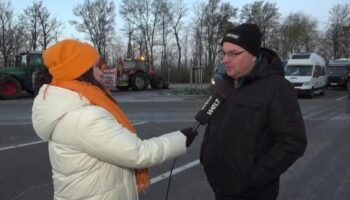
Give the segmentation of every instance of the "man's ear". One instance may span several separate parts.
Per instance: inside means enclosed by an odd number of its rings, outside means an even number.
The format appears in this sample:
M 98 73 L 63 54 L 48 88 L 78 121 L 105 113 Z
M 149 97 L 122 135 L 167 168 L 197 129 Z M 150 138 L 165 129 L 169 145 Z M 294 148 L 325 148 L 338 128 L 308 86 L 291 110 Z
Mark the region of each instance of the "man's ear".
M 257 57 L 253 56 L 252 57 L 252 61 L 255 63 L 257 59 Z

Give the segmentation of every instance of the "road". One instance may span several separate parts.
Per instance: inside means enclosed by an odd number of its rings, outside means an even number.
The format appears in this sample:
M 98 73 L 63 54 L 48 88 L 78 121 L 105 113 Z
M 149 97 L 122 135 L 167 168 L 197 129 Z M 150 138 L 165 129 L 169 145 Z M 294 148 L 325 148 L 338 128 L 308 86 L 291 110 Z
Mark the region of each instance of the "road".
M 306 126 L 309 144 L 304 156 L 295 163 L 281 178 L 281 183 L 279 200 L 347 200 L 350 196 L 350 147 L 350 114 L 346 112 L 347 100 L 346 91 L 328 90 L 326 95 L 312 99 L 299 98 Z M 32 98 L 24 97 L 20 99 L 8 101 L 0 101 L 0 200 L 45 200 L 52 199 L 53 189 L 50 165 L 47 150 L 47 143 L 39 139 L 35 134 L 30 122 Z M 114 95 L 137 129 L 141 138 L 149 138 L 170 131 L 194 125 L 193 117 L 205 100 L 205 97 L 189 96 L 170 96 L 167 90 L 158 91 L 149 90 L 140 92 L 113 92 Z M 198 157 L 202 135 L 201 133 L 189 149 L 187 154 L 181 157 L 176 162 L 173 178 L 168 200 L 209 200 L 214 199 L 213 195 L 204 175 L 202 168 L 198 161 Z M 168 182 L 167 176 L 172 164 L 172 160 L 150 169 L 152 184 L 147 193 L 140 196 L 140 200 L 156 200 L 164 199 Z M 203 133 L 203 127 L 199 131 Z

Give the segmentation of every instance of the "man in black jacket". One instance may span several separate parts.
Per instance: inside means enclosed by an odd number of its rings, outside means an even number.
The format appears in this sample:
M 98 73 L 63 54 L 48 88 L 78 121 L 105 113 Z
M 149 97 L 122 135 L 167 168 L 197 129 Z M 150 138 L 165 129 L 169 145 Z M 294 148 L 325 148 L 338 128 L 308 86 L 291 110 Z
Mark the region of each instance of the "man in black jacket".
M 285 79 L 281 60 L 275 52 L 261 47 L 261 32 L 256 24 L 242 24 L 227 32 L 222 41 L 223 62 L 226 70 L 226 75 L 224 75 L 226 100 L 219 107 L 206 129 L 202 145 L 200 158 L 209 182 L 215 194 L 216 200 L 270 200 L 277 199 L 279 187 L 279 176 L 288 169 L 305 151 L 307 142 L 303 119 L 293 86 Z

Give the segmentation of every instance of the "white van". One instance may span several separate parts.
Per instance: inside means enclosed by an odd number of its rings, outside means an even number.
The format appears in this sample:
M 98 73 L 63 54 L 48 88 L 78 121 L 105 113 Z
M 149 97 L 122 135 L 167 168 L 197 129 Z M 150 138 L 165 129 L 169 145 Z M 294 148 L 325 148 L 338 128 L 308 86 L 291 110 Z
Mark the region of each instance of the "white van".
M 285 78 L 293 84 L 298 94 L 302 94 L 307 95 L 310 99 L 316 94 L 325 95 L 325 89 L 327 84 L 326 65 L 325 61 L 322 57 L 315 53 L 298 53 L 290 56 L 286 65 L 285 70 Z

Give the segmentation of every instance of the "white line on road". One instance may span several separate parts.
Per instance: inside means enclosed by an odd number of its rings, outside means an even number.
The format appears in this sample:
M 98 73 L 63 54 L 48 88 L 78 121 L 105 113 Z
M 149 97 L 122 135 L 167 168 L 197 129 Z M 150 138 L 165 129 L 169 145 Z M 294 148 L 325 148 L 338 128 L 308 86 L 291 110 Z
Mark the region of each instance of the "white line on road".
M 303 118 L 306 119 L 310 120 L 312 118 L 317 115 L 327 111 L 328 107 L 323 107 L 315 111 L 306 113 L 303 113 Z M 340 109 L 339 111 L 335 112 L 332 112 L 325 117 L 322 117 L 322 119 L 326 120 L 330 119 L 327 117 L 331 116 L 335 116 L 337 113 L 341 113 Z M 340 101 L 348 97 L 348 95 L 345 95 L 345 96 L 335 99 L 335 101 Z M 332 105 L 334 108 L 332 109 L 336 109 L 335 108 L 334 105 L 336 104 Z M 319 120 L 318 118 L 317 120 Z
M 15 145 L 6 147 L 0 148 L 0 151 L 8 150 L 22 147 L 33 145 L 43 143 L 47 141 L 41 140 L 37 141 L 28 143 Z
M 18 122 L 16 121 L 12 121 L 10 122 L 0 122 L 0 126 L 6 126 L 21 125 L 30 125 L 33 123 L 30 121 L 22 121 Z
M 0 148 L 0 151 L 3 151 L 13 149 L 19 148 L 32 145 L 39 144 L 46 142 L 48 141 L 42 140 L 38 140 L 38 141 L 27 143 L 14 145 Z M 139 121 L 141 122 L 136 122 L 132 124 L 135 126 L 140 125 L 148 123 L 147 121 Z
M 136 126 L 149 123 L 148 121 L 139 121 L 141 122 L 137 122 L 133 123 L 133 126 Z
M 200 163 L 198 159 L 196 160 L 191 162 L 185 165 L 183 165 L 173 170 L 172 176 L 173 175 L 174 175 L 180 172 L 190 168 L 199 164 Z M 170 175 L 170 171 L 167 172 L 162 174 L 151 179 L 151 184 L 153 184 L 165 179 L 169 177 Z
M 348 97 L 348 95 L 341 97 L 336 99 L 336 101 L 340 101 Z
M 173 170 L 172 175 L 174 175 L 181 172 L 186 170 L 199 164 L 200 163 L 199 159 L 198 159 L 191 162 L 181 166 Z M 40 140 L 38 141 L 28 143 L 15 145 L 6 147 L 0 148 L 0 151 L 8 150 L 18 148 L 43 143 L 48 141 L 42 140 Z M 151 184 L 153 184 L 163 180 L 169 177 L 170 175 L 170 171 L 167 172 L 153 178 L 150 180 Z M 139 122 L 133 123 L 134 126 L 140 125 L 148 123 L 147 121 L 143 121 Z
M 337 99 L 336 100 L 336 101 L 340 101 L 348 97 L 348 95 L 346 95 Z

